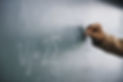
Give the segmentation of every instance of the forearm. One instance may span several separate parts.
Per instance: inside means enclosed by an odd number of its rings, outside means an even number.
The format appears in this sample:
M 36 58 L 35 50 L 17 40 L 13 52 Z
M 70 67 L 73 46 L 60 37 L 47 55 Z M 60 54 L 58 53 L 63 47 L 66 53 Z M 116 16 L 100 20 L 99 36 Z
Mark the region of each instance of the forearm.
M 94 45 L 108 52 L 113 53 L 118 56 L 122 56 L 123 58 L 123 40 L 115 38 L 114 36 L 106 35 L 105 34 L 105 39 L 104 37 L 103 41 L 93 40 Z M 96 41 L 96 42 L 95 43 L 95 41 Z

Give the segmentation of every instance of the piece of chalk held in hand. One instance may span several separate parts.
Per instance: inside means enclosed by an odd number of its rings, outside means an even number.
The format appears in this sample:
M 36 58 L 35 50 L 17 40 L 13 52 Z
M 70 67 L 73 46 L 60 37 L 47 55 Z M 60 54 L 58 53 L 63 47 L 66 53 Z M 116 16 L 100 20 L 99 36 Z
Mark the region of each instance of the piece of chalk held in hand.
M 79 39 L 82 41 L 84 41 L 86 38 L 85 30 L 82 26 L 78 26 Z

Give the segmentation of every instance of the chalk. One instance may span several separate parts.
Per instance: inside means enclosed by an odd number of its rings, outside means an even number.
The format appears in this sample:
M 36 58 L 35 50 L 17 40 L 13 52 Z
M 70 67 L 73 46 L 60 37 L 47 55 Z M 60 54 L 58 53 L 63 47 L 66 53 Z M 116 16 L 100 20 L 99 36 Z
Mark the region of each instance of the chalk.
M 84 27 L 82 26 L 78 26 L 77 29 L 78 27 L 79 38 L 81 41 L 85 41 L 86 40 L 86 36 Z

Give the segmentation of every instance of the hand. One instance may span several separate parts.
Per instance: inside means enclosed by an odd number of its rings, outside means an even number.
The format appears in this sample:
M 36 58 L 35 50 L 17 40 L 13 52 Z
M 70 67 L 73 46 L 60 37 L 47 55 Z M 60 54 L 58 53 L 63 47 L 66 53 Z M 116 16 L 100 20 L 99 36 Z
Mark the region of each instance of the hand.
M 101 24 L 97 23 L 93 23 L 95 24 L 91 24 L 87 27 L 86 31 L 86 35 L 90 36 L 92 39 L 101 40 L 105 39 L 104 38 L 104 32 L 103 32 Z

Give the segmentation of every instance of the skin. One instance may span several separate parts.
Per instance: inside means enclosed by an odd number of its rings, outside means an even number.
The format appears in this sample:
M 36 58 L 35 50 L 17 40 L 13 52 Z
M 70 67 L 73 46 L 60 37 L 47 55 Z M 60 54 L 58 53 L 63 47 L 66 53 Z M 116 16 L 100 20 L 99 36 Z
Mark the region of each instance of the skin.
M 107 52 L 112 53 L 117 56 L 123 57 L 123 39 L 117 38 L 114 36 L 108 34 L 103 31 L 101 24 L 97 23 L 96 23 L 89 25 L 86 30 L 86 35 L 90 37 L 92 40 L 93 45 Z

